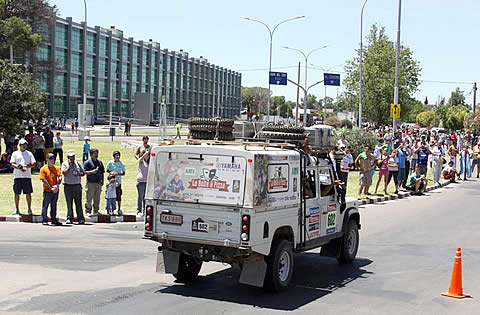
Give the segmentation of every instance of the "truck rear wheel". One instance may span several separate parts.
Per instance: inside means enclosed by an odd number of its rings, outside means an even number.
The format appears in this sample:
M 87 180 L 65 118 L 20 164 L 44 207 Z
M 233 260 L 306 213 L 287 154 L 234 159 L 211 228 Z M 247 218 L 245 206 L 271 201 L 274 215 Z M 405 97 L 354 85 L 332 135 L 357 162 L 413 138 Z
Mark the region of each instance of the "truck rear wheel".
M 179 261 L 178 272 L 174 276 L 178 281 L 183 282 L 191 282 L 195 280 L 200 270 L 202 265 L 202 261 L 198 261 L 191 256 L 186 255 L 181 253 Z
M 267 270 L 265 278 L 264 287 L 266 290 L 271 291 L 278 292 L 287 290 L 292 279 L 294 267 L 294 256 L 292 248 L 287 240 L 280 240 L 273 243 L 271 252 L 267 259 Z
M 347 229 L 344 235 L 339 243 L 340 245 L 339 255 L 337 258 L 339 262 L 343 264 L 347 264 L 352 263 L 356 256 L 358 250 L 359 244 L 359 238 L 358 225 L 355 220 L 350 220 L 348 223 Z

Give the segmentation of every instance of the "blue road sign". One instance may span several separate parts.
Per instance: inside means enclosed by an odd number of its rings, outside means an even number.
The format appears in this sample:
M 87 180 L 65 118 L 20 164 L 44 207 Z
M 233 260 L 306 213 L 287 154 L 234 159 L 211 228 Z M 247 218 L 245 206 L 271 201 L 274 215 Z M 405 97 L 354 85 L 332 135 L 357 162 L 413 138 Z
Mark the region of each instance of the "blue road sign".
M 324 73 L 324 85 L 340 86 L 340 74 L 336 74 Z
M 269 75 L 269 82 L 270 84 L 279 85 L 287 85 L 287 73 L 277 72 L 270 72 Z

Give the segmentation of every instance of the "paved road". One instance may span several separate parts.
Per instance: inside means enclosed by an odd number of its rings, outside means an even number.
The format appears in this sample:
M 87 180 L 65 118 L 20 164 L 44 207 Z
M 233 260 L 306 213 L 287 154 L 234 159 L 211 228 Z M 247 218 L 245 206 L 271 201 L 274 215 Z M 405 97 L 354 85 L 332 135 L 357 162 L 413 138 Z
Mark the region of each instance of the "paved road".
M 341 266 L 331 259 L 318 257 L 318 250 L 296 256 L 296 267 L 293 286 L 288 292 L 280 294 L 264 294 L 262 290 L 237 284 L 237 273 L 227 266 L 214 263 L 204 264 L 199 282 L 189 286 L 175 283 L 171 276 L 154 273 L 156 243 L 140 239 L 143 226 L 135 224 L 123 224 L 62 227 L 46 227 L 36 224 L 0 223 L 0 313 L 83 313 L 106 314 L 267 314 L 288 311 L 313 314 L 478 314 L 480 293 L 480 206 L 480 181 L 473 180 L 462 184 L 451 185 L 422 197 L 414 197 L 378 205 L 370 205 L 362 209 L 361 243 L 358 258 L 353 265 Z M 463 290 L 474 295 L 473 299 L 457 300 L 443 297 L 439 294 L 448 289 L 456 247 L 463 247 Z

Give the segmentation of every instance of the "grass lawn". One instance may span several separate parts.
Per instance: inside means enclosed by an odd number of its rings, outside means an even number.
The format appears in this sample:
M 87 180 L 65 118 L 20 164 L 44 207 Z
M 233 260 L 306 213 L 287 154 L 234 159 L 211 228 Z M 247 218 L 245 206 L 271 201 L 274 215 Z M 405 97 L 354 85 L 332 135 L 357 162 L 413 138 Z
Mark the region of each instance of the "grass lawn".
M 112 158 L 112 152 L 116 150 L 121 151 L 121 159 L 126 167 L 126 174 L 122 179 L 123 196 L 122 197 L 122 211 L 125 213 L 136 213 L 137 192 L 136 187 L 137 166 L 133 150 L 121 148 L 120 142 L 107 142 L 109 141 L 95 142 L 94 139 L 91 143 L 91 148 L 99 148 L 99 159 L 106 165 Z M 9 215 L 15 210 L 13 188 L 13 174 L 0 174 L 0 215 Z M 41 214 L 42 192 L 42 184 L 37 173 L 33 173 L 32 177 L 32 181 L 34 192 L 32 195 L 32 209 L 35 214 Z M 81 162 L 81 148 L 84 141 L 71 141 L 64 138 L 64 159 L 66 159 L 66 151 L 73 149 L 76 153 L 76 159 Z M 57 212 L 59 216 L 66 216 L 66 205 L 62 188 L 59 196 Z M 26 198 L 22 195 L 20 201 L 20 212 L 27 213 Z M 106 202 L 104 192 L 102 192 L 100 206 L 100 211 L 106 214 L 105 207 Z M 85 176 L 82 179 L 82 186 L 85 187 Z M 85 203 L 85 191 L 81 202 Z M 2 152 L 4 152 L 4 147 L 2 144 Z M 59 165 L 59 160 L 56 164 Z
M 358 197 L 359 181 L 359 171 L 351 171 L 348 178 L 347 197 Z M 376 184 L 378 180 L 378 170 L 376 170 L 372 180 L 372 184 L 370 187 L 369 191 L 372 195 L 374 193 Z M 387 192 L 392 195 L 395 191 L 395 187 L 393 179 L 392 179 L 387 187 Z M 429 186 L 434 184 L 431 170 L 429 167 L 427 175 L 428 183 Z M 379 195 L 383 195 L 383 191 L 384 183 L 382 178 L 382 182 L 380 183 L 377 191 Z
M 121 151 L 121 159 L 127 168 L 126 175 L 122 179 L 123 196 L 122 197 L 122 212 L 132 214 L 136 212 L 137 193 L 136 186 L 137 166 L 133 150 L 121 148 L 120 142 L 98 141 L 96 143 L 94 138 L 90 147 L 99 149 L 99 157 L 105 165 L 112 159 L 111 153 L 116 150 Z M 14 211 L 13 178 L 13 174 L 0 174 L 0 215 L 9 215 Z M 32 174 L 32 181 L 34 192 L 32 195 L 32 209 L 35 214 L 41 214 L 42 192 L 42 184 L 37 173 Z M 359 171 L 351 171 L 349 174 L 347 192 L 347 197 L 357 197 L 359 184 Z M 65 136 L 64 143 L 64 157 L 66 160 L 66 151 L 73 149 L 77 154 L 76 158 L 81 161 L 81 148 L 84 141 L 70 140 Z M 63 193 L 61 190 L 58 203 L 58 216 L 66 216 L 66 205 Z M 27 209 L 25 197 L 21 195 L 20 206 L 21 213 L 26 213 Z M 373 194 L 378 178 L 378 171 L 376 171 L 369 191 Z M 100 211 L 104 213 L 105 204 L 104 193 L 102 193 L 100 207 Z M 388 186 L 388 193 L 392 194 L 395 190 L 393 179 Z M 428 173 L 429 185 L 433 184 L 430 168 Z M 379 187 L 378 192 L 383 194 L 383 181 Z M 85 186 L 85 176 L 82 180 L 82 185 Z M 85 200 L 85 193 L 83 193 L 83 203 Z M 5 148 L 2 142 L 2 153 Z

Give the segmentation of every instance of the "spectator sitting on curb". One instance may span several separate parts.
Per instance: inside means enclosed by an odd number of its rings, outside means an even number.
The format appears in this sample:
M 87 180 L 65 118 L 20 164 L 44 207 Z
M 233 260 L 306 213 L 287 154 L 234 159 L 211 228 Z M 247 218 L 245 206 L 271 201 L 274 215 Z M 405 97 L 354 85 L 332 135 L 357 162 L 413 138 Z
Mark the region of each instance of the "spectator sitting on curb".
M 453 161 L 449 161 L 448 165 L 444 168 L 442 173 L 445 180 L 450 180 L 450 183 L 455 183 L 456 181 L 456 176 L 459 176 L 459 172 L 452 166 L 454 165 Z
M 426 189 L 428 182 L 428 180 L 426 179 L 424 174 L 421 174 L 421 170 L 422 171 L 420 166 L 415 167 L 415 173 L 412 174 L 409 179 L 409 183 L 407 186 L 407 190 L 412 191 L 412 194 L 415 194 L 422 195 L 424 190 Z
M 106 167 L 106 171 L 111 175 L 115 176 L 116 180 L 116 200 L 118 204 L 118 215 L 121 216 L 122 214 L 121 207 L 122 185 L 122 177 L 125 176 L 126 169 L 124 164 L 120 160 L 120 151 L 114 151 L 112 155 L 114 159 L 108 162 Z
M 11 156 L 11 154 L 4 153 L 1 155 L 0 162 L 0 172 L 8 173 L 12 173 L 14 170 L 10 162 Z

